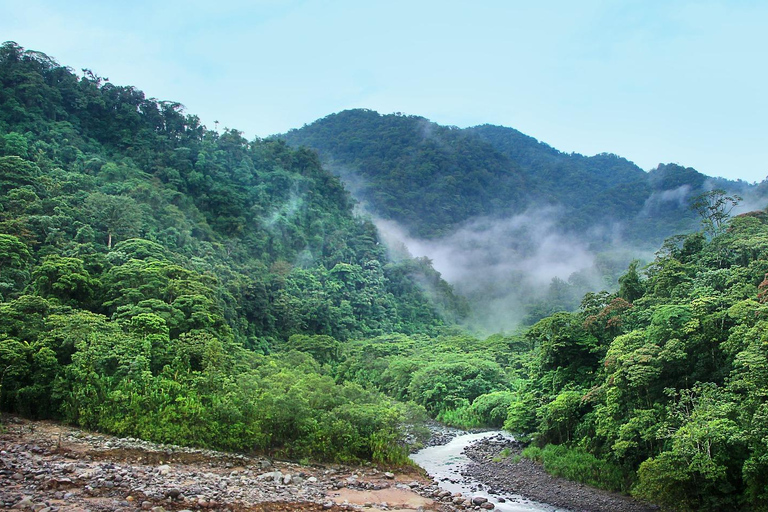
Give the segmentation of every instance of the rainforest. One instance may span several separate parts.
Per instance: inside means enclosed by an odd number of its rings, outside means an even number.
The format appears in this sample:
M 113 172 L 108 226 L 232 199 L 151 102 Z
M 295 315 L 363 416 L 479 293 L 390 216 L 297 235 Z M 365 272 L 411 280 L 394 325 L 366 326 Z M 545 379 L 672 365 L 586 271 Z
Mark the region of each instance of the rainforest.
M 768 510 L 768 219 L 765 185 L 714 179 L 673 163 L 647 173 L 616 155 L 583 156 L 561 153 L 510 128 L 484 126 L 463 130 L 435 125 L 421 118 L 359 110 L 337 114 L 290 133 L 248 141 L 237 129 L 211 130 L 179 103 L 157 100 L 130 86 L 116 85 L 88 70 L 78 73 L 42 53 L 6 41 L 0 48 L 0 408 L 30 418 L 53 419 L 98 431 L 168 443 L 265 454 L 297 460 L 407 464 L 409 449 L 425 441 L 427 419 L 463 428 L 500 427 L 531 443 L 524 453 L 555 472 L 678 510 Z M 598 261 L 596 279 L 575 272 L 570 280 L 554 279 L 521 312 L 496 308 L 494 314 L 516 319 L 497 331 L 476 329 L 484 288 L 455 288 L 430 259 L 384 238 L 379 220 L 398 223 L 409 236 L 434 241 L 482 221 L 541 213 L 555 204 L 563 210 L 546 225 L 564 241 L 575 240 Z M 532 290 L 521 266 L 494 286 Z M 609 217 L 622 222 L 624 251 L 600 221 Z M 513 248 L 522 257 L 538 254 L 521 234 Z M 471 261 L 475 276 L 490 272 L 480 257 Z M 547 227 L 534 221 L 526 233 Z

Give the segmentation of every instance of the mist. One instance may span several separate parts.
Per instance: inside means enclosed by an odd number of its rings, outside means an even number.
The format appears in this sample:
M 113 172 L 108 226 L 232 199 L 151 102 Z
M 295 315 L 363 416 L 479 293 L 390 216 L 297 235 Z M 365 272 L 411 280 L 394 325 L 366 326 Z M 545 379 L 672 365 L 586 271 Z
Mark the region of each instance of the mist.
M 405 229 L 394 221 L 372 217 L 394 258 L 427 256 L 433 263 L 433 267 L 454 287 L 456 292 L 468 298 L 474 307 L 466 326 L 481 333 L 508 332 L 513 331 L 530 318 L 538 303 L 544 299 L 565 309 L 574 309 L 585 292 L 604 289 L 612 285 L 605 280 L 606 267 L 622 266 L 631 260 L 636 251 L 629 255 L 622 253 L 618 265 L 610 265 L 604 255 L 599 255 L 589 248 L 592 237 L 563 233 L 556 225 L 563 212 L 556 208 L 540 208 L 505 218 L 482 218 L 469 221 L 444 238 L 426 240 L 411 237 Z

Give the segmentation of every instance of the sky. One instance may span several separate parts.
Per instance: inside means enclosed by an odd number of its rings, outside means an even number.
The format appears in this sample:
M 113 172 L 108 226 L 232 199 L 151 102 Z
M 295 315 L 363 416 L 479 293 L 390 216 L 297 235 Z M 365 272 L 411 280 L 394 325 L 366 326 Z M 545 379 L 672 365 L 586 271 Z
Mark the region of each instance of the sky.
M 710 175 L 755 182 L 768 176 L 768 65 L 768 0 L 681 1 L 671 0 L 490 1 L 342 0 L 129 1 L 27 0 L 0 4 L 0 41 L 11 40 L 28 49 L 41 51 L 76 71 L 87 68 L 117 85 L 134 85 L 149 97 L 180 102 L 210 128 L 235 128 L 250 138 L 285 132 L 344 109 L 355 108 L 420 115 L 438 123 L 463 127 L 487 123 L 512 127 L 564 151 L 589 155 L 604 152 L 622 155 L 648 171 L 660 163 L 680 163 Z

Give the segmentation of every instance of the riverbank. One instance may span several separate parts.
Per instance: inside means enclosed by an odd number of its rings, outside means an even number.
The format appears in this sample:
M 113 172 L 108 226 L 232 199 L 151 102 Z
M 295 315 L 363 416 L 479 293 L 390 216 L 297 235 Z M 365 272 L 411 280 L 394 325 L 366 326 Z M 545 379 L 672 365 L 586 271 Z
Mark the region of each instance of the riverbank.
M 519 457 L 523 446 L 500 435 L 486 438 L 467 447 L 464 451 L 471 461 L 461 472 L 463 476 L 477 481 L 483 484 L 489 494 L 500 496 L 511 495 L 521 495 L 529 499 L 574 511 L 605 512 L 650 512 L 659 511 L 657 507 L 640 502 L 624 495 L 595 488 L 548 474 L 539 463 Z M 505 456 L 500 453 L 506 449 Z
M 5 416 L 0 437 L 0 510 L 32 510 L 36 512 L 102 512 L 148 510 L 152 512 L 210 510 L 273 512 L 365 509 L 371 511 L 410 512 L 418 510 L 441 512 L 455 512 L 455 507 L 439 501 L 440 489 L 415 468 L 393 473 L 373 465 L 361 466 L 330 464 L 303 465 L 237 454 L 164 445 L 88 432 L 48 421 L 33 422 Z

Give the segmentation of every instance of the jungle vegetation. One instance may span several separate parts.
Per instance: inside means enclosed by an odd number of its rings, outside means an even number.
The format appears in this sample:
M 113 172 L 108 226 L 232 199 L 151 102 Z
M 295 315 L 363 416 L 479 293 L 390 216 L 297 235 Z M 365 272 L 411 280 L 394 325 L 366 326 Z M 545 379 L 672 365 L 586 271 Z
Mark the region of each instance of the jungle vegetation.
M 588 292 L 576 311 L 558 311 L 517 332 L 477 337 L 460 328 L 468 307 L 424 258 L 391 260 L 372 222 L 354 214 L 352 196 L 311 150 L 293 149 L 279 139 L 246 141 L 238 130 L 211 131 L 176 103 L 151 99 L 133 87 L 117 86 L 87 70 L 79 74 L 45 55 L 9 42 L 0 47 L 0 409 L 36 418 L 51 418 L 110 433 L 165 442 L 322 460 L 405 464 L 409 442 L 419 439 L 428 416 L 452 425 L 501 427 L 532 440 L 526 455 L 541 460 L 550 471 L 633 494 L 675 510 L 768 510 L 768 213 L 762 210 L 732 217 L 735 193 L 715 189 L 690 198 L 685 216 L 704 222 L 689 233 L 668 238 L 650 264 L 631 263 L 613 290 Z M 625 160 L 601 156 L 629 187 L 637 175 Z M 534 164 L 521 158 L 509 192 L 521 185 L 540 187 L 524 170 Z M 447 128 L 468 159 L 474 158 L 466 133 Z M 658 170 L 666 189 L 691 172 Z M 470 180 L 494 182 L 506 170 L 490 168 Z

